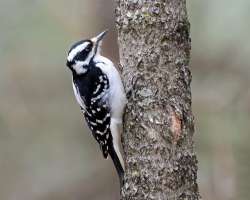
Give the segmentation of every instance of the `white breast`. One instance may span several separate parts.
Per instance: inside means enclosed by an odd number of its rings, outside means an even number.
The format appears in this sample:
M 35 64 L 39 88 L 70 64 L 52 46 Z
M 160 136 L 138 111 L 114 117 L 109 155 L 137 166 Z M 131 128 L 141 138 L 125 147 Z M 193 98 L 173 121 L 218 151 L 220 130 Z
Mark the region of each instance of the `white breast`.
M 122 119 L 123 111 L 127 101 L 124 89 L 119 72 L 118 71 L 110 60 L 104 57 L 100 56 L 96 56 L 94 60 L 96 62 L 96 66 L 98 67 L 108 76 L 110 88 L 109 89 L 109 96 L 108 98 L 109 104 L 111 108 L 111 118 L 112 118 L 118 122 L 121 123 Z
M 73 81 L 73 76 L 72 78 L 72 84 L 75 97 L 78 103 L 83 109 L 84 111 L 85 109 L 85 105 L 82 99 L 79 91 L 78 88 L 77 89 Z

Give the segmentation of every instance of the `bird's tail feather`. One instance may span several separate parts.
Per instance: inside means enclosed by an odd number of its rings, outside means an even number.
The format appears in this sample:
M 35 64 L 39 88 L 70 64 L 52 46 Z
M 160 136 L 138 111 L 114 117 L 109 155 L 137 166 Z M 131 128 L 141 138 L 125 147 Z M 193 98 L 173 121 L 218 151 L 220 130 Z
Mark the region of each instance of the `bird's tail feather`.
M 125 168 L 124 163 L 122 152 L 121 143 L 122 124 L 121 121 L 118 120 L 114 118 L 111 118 L 111 125 L 110 127 L 113 140 L 114 149 L 117 154 L 118 157 L 123 168 L 123 169 Z
M 117 120 L 116 118 L 111 118 L 111 126 L 110 126 L 112 137 L 112 146 L 110 150 L 109 148 L 109 153 L 112 159 L 118 174 L 120 179 L 120 183 L 122 184 L 123 183 L 124 169 L 125 169 L 124 162 L 122 154 L 121 143 L 121 131 L 122 133 L 121 126 L 121 120 Z
M 117 155 L 115 150 L 113 146 L 113 144 L 109 149 L 109 154 L 114 164 L 119 177 L 121 186 L 123 185 L 124 171 L 124 169 L 122 165 L 120 160 L 119 159 L 118 155 Z

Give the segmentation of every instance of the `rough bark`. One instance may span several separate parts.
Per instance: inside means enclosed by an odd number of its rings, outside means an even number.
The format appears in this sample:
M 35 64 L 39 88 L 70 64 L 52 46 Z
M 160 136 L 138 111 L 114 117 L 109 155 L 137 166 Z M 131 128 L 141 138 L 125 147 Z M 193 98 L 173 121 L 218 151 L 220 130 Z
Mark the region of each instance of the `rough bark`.
M 128 98 L 128 103 L 124 119 L 124 131 L 122 139 L 125 156 L 126 168 L 124 185 L 122 188 L 122 199 L 150 200 L 153 199 L 161 200 L 172 199 L 200 199 L 199 195 L 197 182 L 197 161 L 193 146 L 193 138 L 194 128 L 193 117 L 191 109 L 191 93 L 190 89 L 191 75 L 189 68 L 190 50 L 191 45 L 189 33 L 190 26 L 187 15 L 185 0 L 117 0 L 116 15 L 116 23 L 118 31 L 118 35 L 120 58 L 123 79 Z

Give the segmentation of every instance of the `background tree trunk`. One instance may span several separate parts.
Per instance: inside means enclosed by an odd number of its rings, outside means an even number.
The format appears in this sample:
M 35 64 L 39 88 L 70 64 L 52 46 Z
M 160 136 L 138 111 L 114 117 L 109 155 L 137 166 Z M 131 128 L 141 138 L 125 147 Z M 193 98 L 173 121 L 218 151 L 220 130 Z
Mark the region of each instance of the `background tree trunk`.
M 194 128 L 193 117 L 191 109 L 191 93 L 190 89 L 191 75 L 188 65 L 190 57 L 190 40 L 189 33 L 190 25 L 187 17 L 186 4 L 186 0 L 117 0 L 116 15 L 116 21 L 119 37 L 120 59 L 125 87 L 129 100 L 125 114 L 124 125 L 123 146 L 125 154 L 126 168 L 125 183 L 122 189 L 122 199 L 129 199 L 146 200 L 153 199 L 199 199 L 198 186 L 196 182 L 197 178 L 197 160 L 193 148 L 193 138 Z

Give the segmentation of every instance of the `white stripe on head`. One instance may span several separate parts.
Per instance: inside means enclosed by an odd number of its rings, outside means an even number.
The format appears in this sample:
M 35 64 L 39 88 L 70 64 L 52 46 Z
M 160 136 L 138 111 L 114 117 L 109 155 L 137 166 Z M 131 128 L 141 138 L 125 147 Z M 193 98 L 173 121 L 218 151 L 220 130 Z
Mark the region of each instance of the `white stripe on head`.
M 84 43 L 77 46 L 70 51 L 67 58 L 68 61 L 72 61 L 75 56 L 84 49 L 86 48 L 86 46 L 90 43 L 88 42 L 84 42 Z
M 74 64 L 73 64 L 72 68 L 74 69 L 76 73 L 80 75 L 81 74 L 83 74 L 87 72 L 87 68 L 83 66 L 85 65 L 84 62 L 86 61 L 78 61 Z

